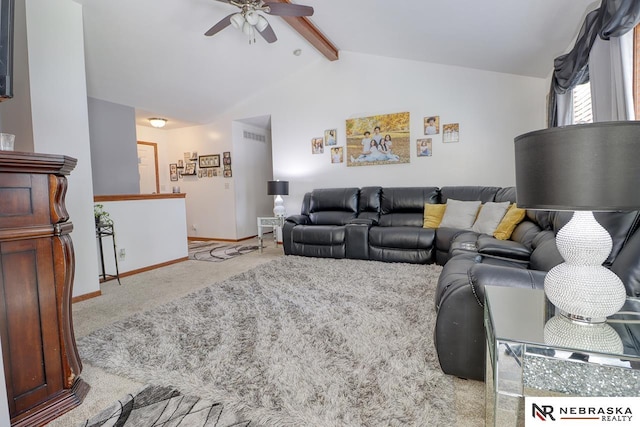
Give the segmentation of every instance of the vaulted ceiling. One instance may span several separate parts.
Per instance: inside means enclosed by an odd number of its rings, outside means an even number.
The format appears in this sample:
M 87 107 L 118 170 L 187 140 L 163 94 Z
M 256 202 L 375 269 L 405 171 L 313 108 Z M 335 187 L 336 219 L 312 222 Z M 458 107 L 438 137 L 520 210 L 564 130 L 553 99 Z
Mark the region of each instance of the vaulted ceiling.
M 139 118 L 161 116 L 171 119 L 169 127 L 210 122 L 218 115 L 271 81 L 278 81 L 318 61 L 329 60 L 280 17 L 266 16 L 279 40 L 269 45 L 260 37 L 251 45 L 245 35 L 231 26 L 211 38 L 203 33 L 219 20 L 237 10 L 234 6 L 214 0 L 75 0 L 83 5 L 88 93 L 91 97 L 135 107 Z M 315 13 L 309 20 L 338 50 L 452 65 L 541 78 L 548 77 L 555 57 L 565 52 L 577 33 L 587 11 L 595 9 L 600 2 L 592 0 L 486 0 L 479 2 L 472 0 L 297 0 L 293 2 L 314 7 Z M 292 54 L 299 48 L 302 55 Z

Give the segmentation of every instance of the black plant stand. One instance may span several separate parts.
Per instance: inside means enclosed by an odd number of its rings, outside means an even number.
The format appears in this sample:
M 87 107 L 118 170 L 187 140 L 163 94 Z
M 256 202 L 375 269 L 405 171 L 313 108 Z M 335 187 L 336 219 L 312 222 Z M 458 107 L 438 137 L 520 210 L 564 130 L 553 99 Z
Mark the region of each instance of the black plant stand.
M 101 277 L 103 282 L 109 280 L 116 278 L 120 286 L 121 284 L 119 275 L 118 260 L 116 249 L 115 233 L 113 224 L 101 223 L 96 223 L 96 236 L 99 241 L 99 250 L 102 272 Z M 114 258 L 115 264 L 115 275 L 108 274 L 105 272 L 105 268 L 103 246 L 103 238 L 109 236 L 112 238 Z

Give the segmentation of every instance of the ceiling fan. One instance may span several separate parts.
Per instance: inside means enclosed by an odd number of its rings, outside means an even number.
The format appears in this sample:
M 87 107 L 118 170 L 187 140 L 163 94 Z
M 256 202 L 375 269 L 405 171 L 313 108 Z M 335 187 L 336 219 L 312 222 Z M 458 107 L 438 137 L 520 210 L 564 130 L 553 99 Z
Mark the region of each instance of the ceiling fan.
M 226 16 L 207 31 L 204 36 L 211 36 L 231 25 L 235 28 L 243 31 L 249 38 L 249 43 L 255 42 L 255 34 L 256 30 L 269 44 L 275 42 L 277 38 L 271 26 L 261 13 L 278 16 L 312 16 L 314 12 L 313 7 L 288 3 L 273 2 L 261 0 L 216 0 L 221 2 L 230 4 L 238 7 L 241 11 Z

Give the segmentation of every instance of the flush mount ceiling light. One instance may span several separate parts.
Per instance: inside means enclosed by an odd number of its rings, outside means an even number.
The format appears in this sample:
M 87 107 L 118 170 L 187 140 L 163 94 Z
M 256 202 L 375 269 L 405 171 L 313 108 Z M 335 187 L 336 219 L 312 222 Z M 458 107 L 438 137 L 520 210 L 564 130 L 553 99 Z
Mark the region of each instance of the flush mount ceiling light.
M 288 3 L 271 2 L 262 0 L 217 0 L 221 2 L 230 4 L 239 8 L 239 12 L 228 15 L 208 30 L 205 35 L 210 37 L 230 25 L 240 30 L 249 37 L 249 43 L 255 42 L 255 35 L 257 31 L 269 44 L 275 42 L 277 38 L 272 28 L 262 13 L 277 16 L 312 16 L 314 11 L 312 7 Z
M 156 128 L 161 128 L 165 126 L 167 122 L 167 119 L 161 118 L 148 118 L 150 125 Z

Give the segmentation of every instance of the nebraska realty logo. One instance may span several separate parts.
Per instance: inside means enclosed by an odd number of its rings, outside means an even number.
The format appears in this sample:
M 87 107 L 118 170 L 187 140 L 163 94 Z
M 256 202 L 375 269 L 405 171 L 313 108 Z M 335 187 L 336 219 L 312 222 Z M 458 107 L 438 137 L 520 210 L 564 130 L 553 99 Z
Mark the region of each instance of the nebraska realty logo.
M 587 427 L 596 426 L 607 426 L 618 425 L 633 426 L 640 425 L 640 397 L 525 397 L 525 427 L 544 425 L 561 427 L 579 426 Z

